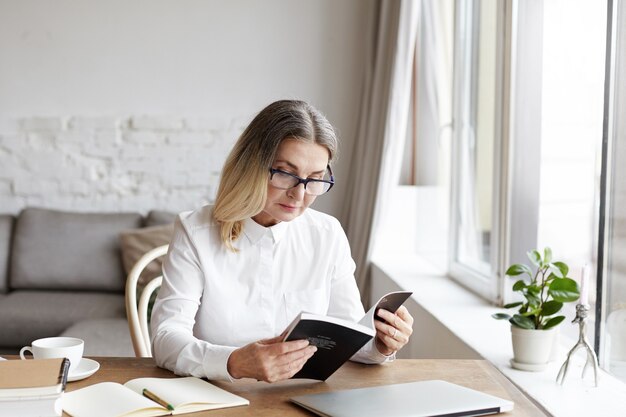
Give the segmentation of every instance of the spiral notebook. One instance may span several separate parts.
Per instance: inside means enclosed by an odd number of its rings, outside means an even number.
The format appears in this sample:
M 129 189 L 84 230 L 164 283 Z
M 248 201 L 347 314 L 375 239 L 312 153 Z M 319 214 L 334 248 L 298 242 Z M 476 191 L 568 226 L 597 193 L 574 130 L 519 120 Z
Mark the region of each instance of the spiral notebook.
M 511 401 L 441 380 L 422 381 L 365 388 L 344 390 L 292 397 L 291 401 L 316 414 L 326 417 L 382 417 L 439 417 L 480 416 L 504 412 L 512 410 L 514 405 Z

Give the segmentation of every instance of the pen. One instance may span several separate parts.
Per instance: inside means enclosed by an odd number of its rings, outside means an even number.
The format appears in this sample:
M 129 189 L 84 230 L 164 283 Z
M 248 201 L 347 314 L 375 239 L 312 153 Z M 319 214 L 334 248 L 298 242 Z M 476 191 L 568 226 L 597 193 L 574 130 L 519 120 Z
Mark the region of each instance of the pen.
M 154 401 L 171 411 L 174 410 L 174 407 L 147 389 L 144 388 L 141 393 L 146 397 Z

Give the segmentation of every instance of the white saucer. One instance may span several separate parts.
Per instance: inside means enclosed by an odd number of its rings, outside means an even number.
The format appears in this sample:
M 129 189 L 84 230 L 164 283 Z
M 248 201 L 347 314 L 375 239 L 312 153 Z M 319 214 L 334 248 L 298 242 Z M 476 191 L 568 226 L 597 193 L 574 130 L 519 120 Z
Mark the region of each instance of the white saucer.
M 76 381 L 84 379 L 92 375 L 100 368 L 100 364 L 96 361 L 91 359 L 86 358 L 82 358 L 77 368 L 68 375 L 68 382 Z
M 533 364 L 521 363 L 517 362 L 512 359 L 510 361 L 511 366 L 516 369 L 520 370 L 529 371 L 534 371 L 536 372 L 545 370 L 548 364 L 547 363 L 543 364 Z

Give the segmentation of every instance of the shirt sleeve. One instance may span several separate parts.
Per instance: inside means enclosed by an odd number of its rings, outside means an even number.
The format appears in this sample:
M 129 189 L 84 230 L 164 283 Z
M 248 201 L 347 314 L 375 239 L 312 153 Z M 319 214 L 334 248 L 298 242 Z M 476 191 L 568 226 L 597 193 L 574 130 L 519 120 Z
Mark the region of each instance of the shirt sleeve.
M 176 222 L 173 238 L 169 246 L 168 253 L 163 264 L 163 281 L 153 308 L 151 319 L 152 348 L 154 358 L 158 366 L 168 369 L 179 375 L 232 380 L 227 370 L 227 360 L 236 347 L 216 345 L 195 337 L 192 332 L 204 287 L 204 276 L 197 253 L 191 237 L 179 218 Z
M 356 322 L 360 321 L 363 317 L 365 313 L 361 302 L 359 289 L 358 289 L 354 275 L 356 266 L 351 254 L 349 243 L 345 233 L 337 221 L 336 227 L 333 231 L 332 241 L 338 246 L 335 249 L 336 256 L 334 265 L 331 272 L 331 288 L 328 315 Z M 395 353 L 389 356 L 381 354 L 376 347 L 373 339 L 367 343 L 356 353 L 351 358 L 352 361 L 370 364 L 377 364 L 391 361 L 395 359 Z

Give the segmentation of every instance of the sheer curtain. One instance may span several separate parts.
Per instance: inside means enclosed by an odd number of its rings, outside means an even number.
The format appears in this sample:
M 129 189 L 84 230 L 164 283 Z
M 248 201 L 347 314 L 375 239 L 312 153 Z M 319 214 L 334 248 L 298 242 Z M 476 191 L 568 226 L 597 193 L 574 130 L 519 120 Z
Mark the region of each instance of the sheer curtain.
M 369 53 L 356 142 L 351 162 L 350 179 L 351 188 L 347 198 L 344 215 L 346 232 L 352 248 L 352 254 L 357 266 L 356 277 L 363 303 L 367 307 L 369 303 L 370 288 L 369 275 L 372 240 L 376 235 L 379 220 L 386 212 L 385 204 L 391 186 L 397 184 L 400 172 L 402 151 L 405 141 L 411 90 L 410 86 L 418 16 L 419 2 L 410 0 L 388 0 L 379 2 L 378 7 L 377 21 L 374 27 L 374 40 Z

